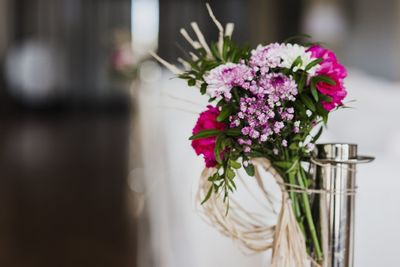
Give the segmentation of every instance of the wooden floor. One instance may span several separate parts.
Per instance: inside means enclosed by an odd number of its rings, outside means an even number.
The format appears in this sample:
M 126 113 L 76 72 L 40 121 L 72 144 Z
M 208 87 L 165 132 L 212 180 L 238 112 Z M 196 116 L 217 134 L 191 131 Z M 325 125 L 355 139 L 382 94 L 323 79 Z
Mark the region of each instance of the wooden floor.
M 135 266 L 135 224 L 129 208 L 127 180 L 129 121 L 128 116 L 119 114 L 107 115 L 63 114 L 50 116 L 19 116 L 11 118 L 2 118 L 0 126 L 0 267 L 7 267 L 87 267 L 127 267 Z

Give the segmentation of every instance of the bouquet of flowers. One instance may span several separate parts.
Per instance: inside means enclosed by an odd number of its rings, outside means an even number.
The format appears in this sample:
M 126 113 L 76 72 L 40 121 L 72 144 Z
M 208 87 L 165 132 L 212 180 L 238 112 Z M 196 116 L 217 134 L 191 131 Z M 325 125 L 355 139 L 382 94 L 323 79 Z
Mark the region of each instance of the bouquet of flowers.
M 199 87 L 199 93 L 209 95 L 209 104 L 200 115 L 193 129 L 192 145 L 196 153 L 204 157 L 206 168 L 215 168 L 208 180 L 209 189 L 203 200 L 204 204 L 214 193 L 222 197 L 225 203 L 229 206 L 229 197 L 236 188 L 236 169 L 244 168 L 249 176 L 253 176 L 255 172 L 252 159 L 261 157 L 268 159 L 287 185 L 292 209 L 309 251 L 318 263 L 323 259 L 319 236 L 311 210 L 310 197 L 305 191 L 300 193 L 288 189 L 295 188 L 307 190 L 314 187 L 313 181 L 302 163 L 309 159 L 315 143 L 319 138 L 331 112 L 343 107 L 343 100 L 347 94 L 343 82 L 347 74 L 345 67 L 341 65 L 333 52 L 316 43 L 295 43 L 290 40 L 282 43 L 259 45 L 254 49 L 239 46 L 232 41 L 233 24 L 229 24 L 224 28 L 207 5 L 210 15 L 220 32 L 218 41 L 207 44 L 196 23 L 192 23 L 192 27 L 199 41 L 194 41 L 184 29 L 180 31 L 193 48 L 185 59 L 178 59 L 183 65 L 185 69 L 180 69 L 154 55 L 160 61 L 181 78 L 187 80 L 188 85 Z

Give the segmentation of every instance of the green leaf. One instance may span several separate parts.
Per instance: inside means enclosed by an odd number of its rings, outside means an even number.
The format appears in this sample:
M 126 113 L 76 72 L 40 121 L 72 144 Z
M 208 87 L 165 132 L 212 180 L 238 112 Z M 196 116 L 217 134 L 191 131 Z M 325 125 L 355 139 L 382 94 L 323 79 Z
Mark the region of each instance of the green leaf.
M 227 55 L 229 50 L 230 44 L 231 42 L 229 37 L 227 35 L 225 38 L 224 36 L 224 40 L 223 47 L 222 56 L 223 60 L 227 60 Z
M 208 181 L 212 182 L 216 181 L 220 178 L 218 172 L 216 172 L 216 173 L 208 178 Z
M 236 191 L 237 189 L 236 185 L 233 179 L 230 179 L 229 181 L 232 186 Z M 234 191 L 232 190 L 231 190 L 232 192 Z
M 304 95 L 300 95 L 300 98 L 304 104 L 305 104 L 307 108 L 314 112 L 316 111 L 316 108 L 313 102 L 309 96 L 302 94 Z
M 306 110 L 304 106 L 304 105 L 297 101 L 293 103 L 293 104 L 298 111 L 300 115 L 305 116 L 306 112 Z
M 292 141 L 302 141 L 303 139 L 301 135 L 299 134 L 295 135 L 292 139 Z
M 298 160 L 295 160 L 291 161 L 283 161 L 273 162 L 273 165 L 279 168 L 280 168 L 286 172 L 284 173 L 295 173 L 297 171 L 298 163 L 299 165 Z
M 287 76 L 291 75 L 292 71 L 291 70 L 286 68 L 282 68 L 280 71 Z
M 290 69 L 292 69 L 297 66 L 301 66 L 303 62 L 301 58 L 301 56 L 298 56 L 294 61 L 291 66 Z
M 323 61 L 323 59 L 321 58 L 317 58 L 319 59 L 316 59 L 311 62 L 306 66 L 305 71 L 308 71 L 309 70 Z
M 227 187 L 228 191 L 234 192 L 232 191 L 234 191 L 234 189 L 231 184 L 230 181 L 233 181 L 231 179 L 227 178 L 225 184 L 226 182 L 225 190 L 225 192 Z
M 225 135 L 221 144 L 221 150 L 225 150 L 228 146 L 229 148 L 232 142 L 231 139 L 227 138 L 225 138 Z
M 336 85 L 336 82 L 332 79 L 330 77 L 323 75 L 319 75 L 321 76 L 316 76 L 311 79 L 316 82 L 317 84 L 317 82 L 321 82 L 331 85 Z
M 192 79 L 193 77 L 188 73 L 184 73 L 179 75 L 178 74 L 178 78 L 185 79 Z
M 255 170 L 254 165 L 249 163 L 248 165 L 244 167 L 244 168 L 246 172 L 249 176 L 254 176 L 255 172 Z
M 238 88 L 236 87 L 232 89 L 232 93 L 234 98 L 238 104 L 240 101 L 240 97 L 238 92 Z
M 231 136 L 239 136 L 241 133 L 241 129 L 239 128 L 229 128 L 231 129 L 227 129 L 225 132 L 226 135 Z
M 320 127 L 319 131 L 317 133 L 313 138 L 313 142 L 316 142 L 319 138 L 321 135 L 323 131 L 323 127 Z
M 327 103 L 332 102 L 333 98 L 332 100 L 332 97 L 322 94 L 320 94 L 319 97 L 321 100 L 322 101 L 327 102 L 329 102 Z
M 217 106 L 217 107 L 221 107 L 221 106 L 225 105 L 225 101 L 223 97 L 222 99 L 218 101 Z
M 323 120 L 325 125 L 327 125 L 328 121 L 328 116 L 322 116 Z
M 226 171 L 226 174 L 229 179 L 233 179 L 236 175 L 234 171 L 230 168 L 229 167 Z
M 219 135 L 221 132 L 220 130 L 216 129 L 209 129 L 201 131 L 200 132 L 190 137 L 189 140 L 194 140 L 199 139 L 206 138 Z
M 298 84 L 298 93 L 301 94 L 303 90 L 305 83 L 306 79 L 306 75 L 307 74 L 303 73 L 302 72 L 301 77 Z
M 224 139 L 224 135 L 221 134 L 217 136 L 214 152 L 216 160 L 220 165 L 222 163 L 221 156 L 222 144 Z
M 289 149 L 293 150 L 297 150 L 298 148 L 298 143 L 294 142 L 290 144 Z
M 188 86 L 195 86 L 196 84 L 196 80 L 194 79 L 189 79 L 188 82 Z
M 224 105 L 226 106 L 223 106 L 221 111 L 218 117 L 217 116 L 217 121 L 220 122 L 224 121 L 226 119 L 231 115 L 232 111 L 232 106 L 228 105 Z
M 265 153 L 264 153 L 258 151 L 252 150 L 251 152 L 247 153 L 246 154 L 251 157 L 265 157 Z
M 227 57 L 228 59 L 226 60 L 236 63 L 238 62 L 237 57 L 238 53 L 237 48 L 233 47 L 232 48 L 229 52 Z
M 318 103 L 317 108 L 317 113 L 321 116 L 323 120 L 325 125 L 327 124 L 328 120 L 329 112 L 325 109 L 321 103 Z
M 221 55 L 219 53 L 217 46 L 215 42 L 212 42 L 211 45 L 211 51 L 215 59 L 219 60 L 221 59 Z
M 232 168 L 236 169 L 240 169 L 241 168 L 241 164 L 235 161 L 231 160 L 229 162 Z
M 277 161 L 273 162 L 273 164 L 274 165 L 282 169 L 286 170 L 292 167 L 293 163 L 294 162 L 284 161 Z
M 213 189 L 213 185 L 211 185 L 206 195 L 206 196 L 201 203 L 202 206 L 205 202 L 206 202 L 208 201 L 212 194 Z
M 305 181 L 305 186 L 306 188 L 310 188 L 310 187 L 313 183 L 313 179 L 312 179 L 308 178 L 310 179 L 305 179 L 304 183 Z
M 207 83 L 202 83 L 200 90 L 201 94 L 204 95 L 206 93 L 207 87 L 208 86 Z
M 310 86 L 311 91 L 312 95 L 316 102 L 320 101 L 319 100 L 318 92 L 315 85 L 314 81 L 311 81 Z

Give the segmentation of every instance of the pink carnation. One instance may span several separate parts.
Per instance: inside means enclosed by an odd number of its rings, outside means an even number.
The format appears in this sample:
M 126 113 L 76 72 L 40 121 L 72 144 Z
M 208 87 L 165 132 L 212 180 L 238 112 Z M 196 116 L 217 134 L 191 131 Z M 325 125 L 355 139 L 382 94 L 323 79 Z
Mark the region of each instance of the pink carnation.
M 201 131 L 208 129 L 214 129 L 223 130 L 226 128 L 226 124 L 224 123 L 217 122 L 216 118 L 217 118 L 220 112 L 218 108 L 209 105 L 207 110 L 201 113 L 199 117 L 195 126 L 192 131 L 193 135 L 198 133 Z M 216 137 L 210 137 L 206 138 L 198 139 L 192 141 L 192 145 L 197 155 L 203 154 L 205 162 L 207 167 L 215 167 L 217 163 L 215 157 L 214 151 L 215 147 Z
M 332 102 L 324 102 L 323 105 L 325 109 L 329 111 L 333 109 L 338 106 L 342 105 L 342 100 L 346 97 L 347 93 L 343 83 L 343 79 L 347 76 L 347 72 L 344 66 L 339 63 L 335 54 L 331 51 L 327 49 L 321 47 L 316 44 L 308 49 L 312 54 L 313 58 L 321 58 L 324 60 L 320 63 L 320 67 L 317 71 L 317 75 L 325 75 L 329 77 L 335 81 L 336 85 L 330 85 L 326 83 L 320 82 L 316 84 L 317 89 L 322 93 L 332 98 Z

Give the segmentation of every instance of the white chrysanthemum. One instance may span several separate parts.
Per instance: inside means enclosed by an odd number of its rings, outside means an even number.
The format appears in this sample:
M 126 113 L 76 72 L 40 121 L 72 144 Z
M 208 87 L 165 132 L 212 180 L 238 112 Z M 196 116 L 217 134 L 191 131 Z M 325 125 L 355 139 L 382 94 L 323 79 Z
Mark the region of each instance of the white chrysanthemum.
M 297 58 L 300 57 L 301 59 L 301 64 L 294 67 L 293 71 L 296 71 L 300 69 L 305 70 L 307 65 L 316 59 L 311 57 L 312 56 L 311 52 L 307 52 L 307 48 L 303 46 L 301 46 L 297 44 L 282 44 L 280 48 L 275 51 L 274 52 L 274 53 L 278 53 L 282 61 L 280 65 L 280 67 L 288 68 L 292 68 L 291 67 Z M 311 75 L 314 75 L 317 70 L 319 66 L 320 65 L 317 65 L 306 71 Z

